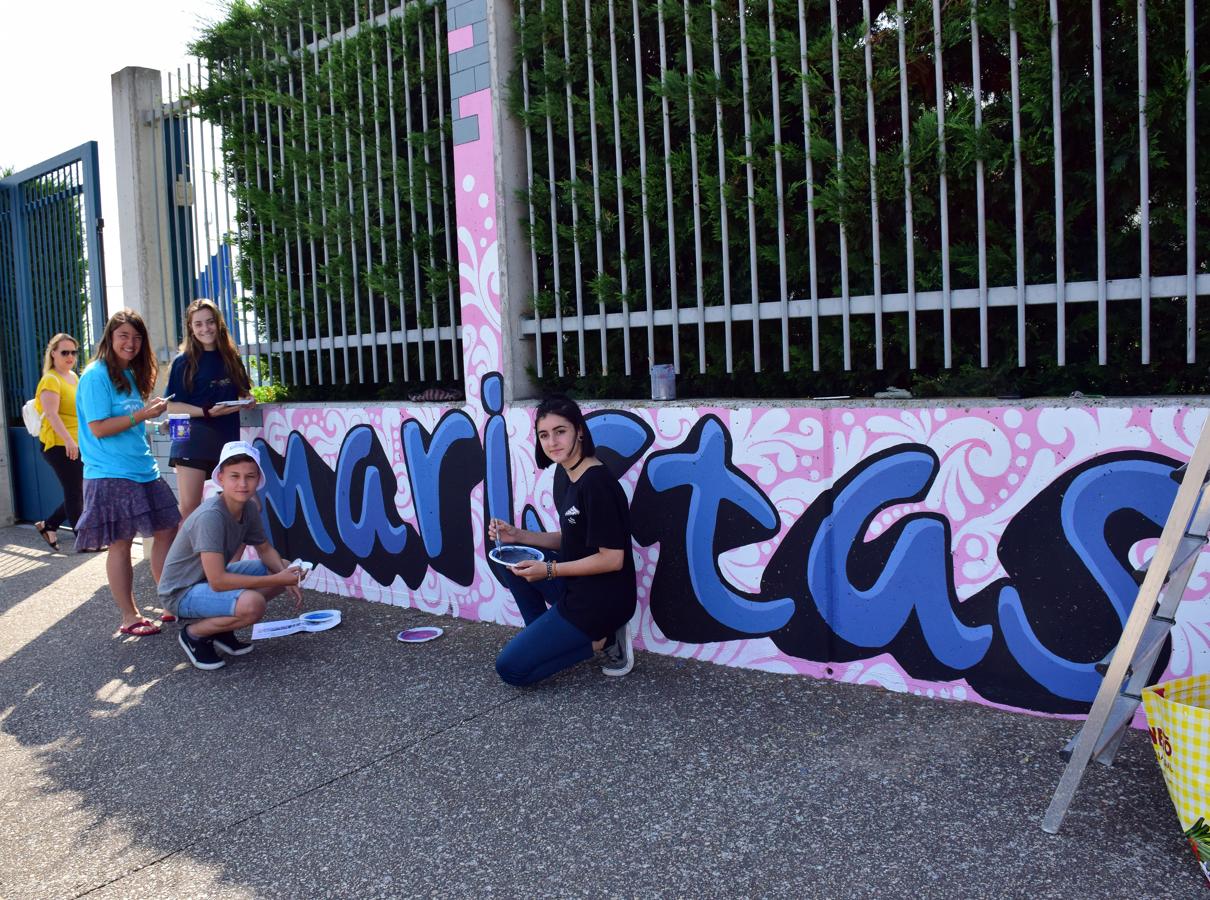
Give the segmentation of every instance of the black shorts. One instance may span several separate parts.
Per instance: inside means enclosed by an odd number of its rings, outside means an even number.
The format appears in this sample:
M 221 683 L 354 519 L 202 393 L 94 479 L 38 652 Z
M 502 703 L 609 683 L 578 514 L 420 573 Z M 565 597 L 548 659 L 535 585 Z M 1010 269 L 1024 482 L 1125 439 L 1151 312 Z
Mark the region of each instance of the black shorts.
M 172 467 L 185 467 L 199 470 L 205 472 L 209 477 L 218 464 L 218 460 L 212 459 L 186 458 L 171 457 L 168 464 Z

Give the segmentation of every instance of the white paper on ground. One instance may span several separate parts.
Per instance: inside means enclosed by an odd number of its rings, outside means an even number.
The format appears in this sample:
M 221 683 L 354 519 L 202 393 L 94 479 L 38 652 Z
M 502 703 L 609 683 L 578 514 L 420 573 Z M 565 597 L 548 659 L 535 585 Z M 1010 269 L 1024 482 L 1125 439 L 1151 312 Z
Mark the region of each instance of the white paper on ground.
M 253 628 L 251 637 L 253 641 L 292 634 L 302 631 L 311 632 L 326 631 L 339 625 L 341 621 L 341 614 L 339 610 L 321 610 L 308 613 L 299 618 L 256 623 Z

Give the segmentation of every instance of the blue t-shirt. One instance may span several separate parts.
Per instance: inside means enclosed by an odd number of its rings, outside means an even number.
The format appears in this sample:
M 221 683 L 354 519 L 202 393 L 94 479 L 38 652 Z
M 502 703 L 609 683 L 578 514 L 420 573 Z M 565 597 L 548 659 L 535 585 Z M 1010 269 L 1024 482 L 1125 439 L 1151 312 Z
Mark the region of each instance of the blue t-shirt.
M 186 357 L 183 353 L 173 360 L 166 390 L 166 394 L 174 394 L 173 401 L 198 406 L 239 399 L 238 389 L 227 373 L 222 357 L 218 350 L 202 352 L 193 380 L 193 390 L 186 389 L 185 379 Z M 211 419 L 196 417 L 190 419 L 190 437 L 182 441 L 173 441 L 171 449 L 171 458 L 217 461 L 224 443 L 239 440 L 240 418 L 239 413 L 230 413 Z
M 76 406 L 79 425 L 79 446 L 84 465 L 83 477 L 87 479 L 118 478 L 144 483 L 155 481 L 161 475 L 148 443 L 144 424 L 140 423 L 109 437 L 99 438 L 93 435 L 88 423 L 116 416 L 127 416 L 143 408 L 144 403 L 137 390 L 132 373 L 127 369 L 124 374 L 130 386 L 129 392 L 119 393 L 110 378 L 107 366 L 102 359 L 89 364 L 80 377 L 76 395 Z

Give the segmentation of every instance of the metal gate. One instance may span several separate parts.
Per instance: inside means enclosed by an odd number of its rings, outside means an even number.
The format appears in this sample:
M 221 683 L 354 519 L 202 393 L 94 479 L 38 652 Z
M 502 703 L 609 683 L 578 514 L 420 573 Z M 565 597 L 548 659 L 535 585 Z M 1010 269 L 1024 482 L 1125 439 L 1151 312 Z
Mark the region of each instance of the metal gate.
M 0 181 L 0 381 L 16 518 L 29 520 L 42 519 L 62 500 L 61 490 L 50 468 L 40 458 L 40 442 L 25 431 L 20 418 L 21 405 L 32 396 L 41 375 L 44 348 L 54 333 L 65 332 L 79 339 L 83 364 L 103 328 L 105 319 L 104 269 L 97 142 L 88 142 Z

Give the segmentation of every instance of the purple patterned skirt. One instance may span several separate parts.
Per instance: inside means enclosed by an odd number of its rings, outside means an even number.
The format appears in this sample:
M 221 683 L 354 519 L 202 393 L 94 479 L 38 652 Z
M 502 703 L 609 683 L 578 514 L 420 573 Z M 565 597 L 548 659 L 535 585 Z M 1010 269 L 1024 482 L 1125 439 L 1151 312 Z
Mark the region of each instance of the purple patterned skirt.
M 84 479 L 83 511 L 75 528 L 75 550 L 90 551 L 101 549 L 116 541 L 132 540 L 137 534 L 150 538 L 155 532 L 175 527 L 180 521 L 177 499 L 162 478 L 143 483 L 121 478 Z

